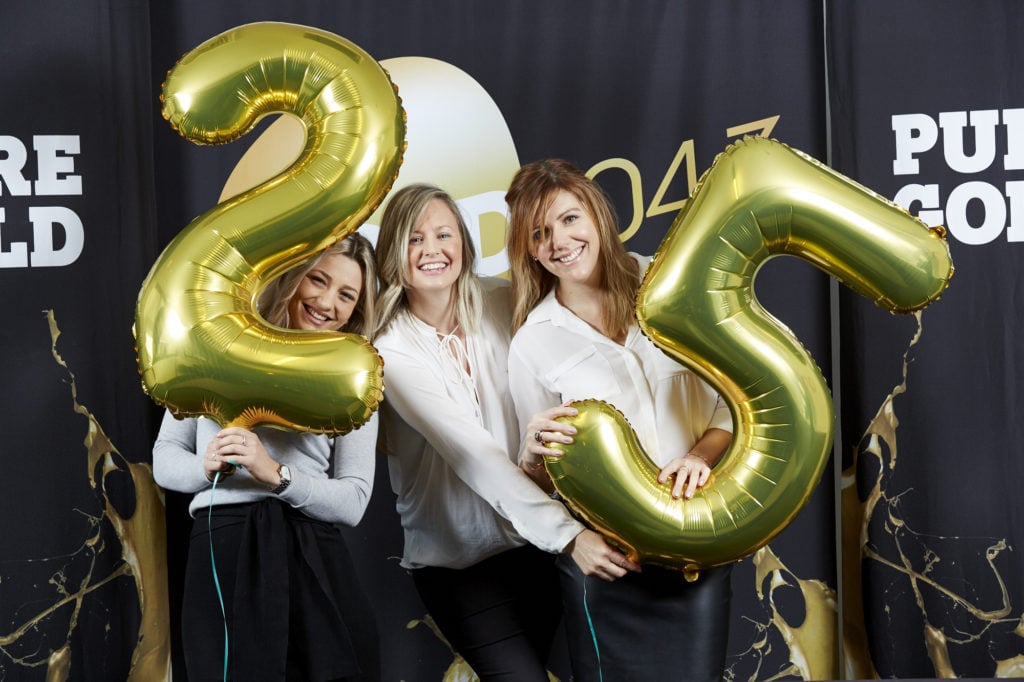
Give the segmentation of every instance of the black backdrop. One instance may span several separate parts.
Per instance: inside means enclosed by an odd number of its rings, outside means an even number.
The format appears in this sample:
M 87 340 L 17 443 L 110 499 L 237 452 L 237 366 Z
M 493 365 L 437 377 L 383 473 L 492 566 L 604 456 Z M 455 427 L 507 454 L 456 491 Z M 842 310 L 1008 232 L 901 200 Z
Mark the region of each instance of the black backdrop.
M 457 66 L 487 91 L 508 127 L 519 162 L 559 155 L 591 169 L 613 196 L 625 225 L 638 210 L 647 215 L 626 245 L 652 254 L 674 215 L 647 207 L 681 201 L 718 151 L 743 134 L 769 134 L 826 162 L 888 197 L 909 183 L 940 184 L 940 203 L 966 180 L 981 180 L 1010 195 L 1016 174 L 999 163 L 966 179 L 944 167 L 941 140 L 920 158 L 918 176 L 893 175 L 895 115 L 1014 109 L 1020 88 L 1015 82 L 1020 13 L 1008 2 L 947 3 L 815 2 L 508 2 L 362 0 L 274 2 L 111 1 L 78 7 L 51 0 L 14 0 L 0 8 L 3 103 L 0 118 L 0 276 L 8 312 L 2 329 L 3 425 L 11 437 L 3 451 L 6 475 L 0 478 L 0 679 L 152 679 L 184 676 L 176 647 L 178 598 L 188 527 L 185 498 L 166 494 L 166 527 L 147 466 L 159 413 L 138 388 L 131 334 L 134 295 L 160 249 L 195 216 L 213 205 L 249 141 L 202 149 L 179 138 L 160 117 L 157 95 L 165 73 L 183 54 L 217 33 L 250 21 L 287 21 L 317 26 L 351 39 L 380 60 L 425 56 Z M 897 444 L 874 416 L 902 379 L 904 355 L 916 330 L 915 317 L 895 317 L 857 299 L 799 260 L 775 259 L 758 275 L 757 295 L 807 346 L 830 380 L 842 418 L 839 456 L 801 514 L 764 552 L 737 565 L 728 675 L 732 679 L 827 679 L 845 677 L 1011 676 L 1020 670 L 1021 566 L 1013 548 L 1023 532 L 1013 484 L 1021 479 L 1012 416 L 1019 384 L 1014 358 L 1014 243 L 1004 234 L 986 244 L 965 246 L 952 234 L 957 274 L 944 300 L 922 314 L 923 334 L 909 352 L 908 390 L 893 401 L 899 420 L 899 468 L 889 456 Z M 425 614 L 397 560 L 401 539 L 383 459 L 367 519 L 348 533 L 379 612 L 388 680 L 453 679 L 458 661 L 422 620 Z M 471 176 L 494 149 L 433 159 L 443 178 Z M 53 252 L 81 253 L 68 264 L 32 264 L 18 250 L 45 252 L 44 227 L 53 231 Z M 969 225 L 983 225 L 977 201 L 963 200 Z M 999 125 L 999 158 L 1017 141 Z M 50 176 L 68 179 L 53 195 L 39 182 Z M 555 657 L 552 672 L 568 680 L 564 659 Z M 461 106 L 439 95 L 435 110 Z
M 1024 676 L 1021 624 L 1024 569 L 1019 551 L 1024 529 L 1018 482 L 1024 478 L 1017 413 L 1024 378 L 1016 359 L 1020 328 L 1021 256 L 1014 226 L 1024 224 L 1014 187 L 1024 175 L 1014 157 L 1024 152 L 1015 119 L 1022 106 L 1020 33 L 1024 20 L 1020 4 L 999 2 L 884 3 L 829 3 L 832 77 L 833 166 L 887 196 L 898 197 L 930 223 L 947 225 L 956 273 L 944 298 L 921 315 L 921 337 L 911 346 L 919 327 L 913 318 L 890 317 L 844 291 L 837 311 L 841 320 L 844 465 L 856 474 L 857 492 L 867 514 L 862 525 L 849 524 L 844 533 L 866 532 L 863 560 L 864 619 L 873 666 L 859 669 L 859 675 L 888 677 Z M 852 572 L 856 556 L 845 556 L 844 571 Z M 887 399 L 905 379 L 905 392 Z

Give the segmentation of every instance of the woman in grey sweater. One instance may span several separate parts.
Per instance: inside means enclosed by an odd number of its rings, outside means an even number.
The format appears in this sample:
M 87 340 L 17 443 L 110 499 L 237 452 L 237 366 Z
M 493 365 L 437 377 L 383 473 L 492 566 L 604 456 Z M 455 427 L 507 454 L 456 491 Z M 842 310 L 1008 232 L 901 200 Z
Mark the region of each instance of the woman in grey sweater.
M 208 418 L 176 419 L 167 412 L 153 449 L 154 475 L 159 486 L 194 495 L 188 509 L 194 520 L 186 569 L 182 619 L 184 653 L 189 679 L 230 679 L 379 680 L 379 644 L 373 611 L 358 580 L 342 535 L 333 524 L 356 525 L 364 513 L 372 490 L 377 430 L 376 413 L 359 429 L 340 438 L 260 427 L 224 429 Z M 311 261 L 282 275 L 260 296 L 259 309 L 269 323 L 294 329 L 371 333 L 375 322 L 376 272 L 372 247 L 366 239 L 354 233 Z

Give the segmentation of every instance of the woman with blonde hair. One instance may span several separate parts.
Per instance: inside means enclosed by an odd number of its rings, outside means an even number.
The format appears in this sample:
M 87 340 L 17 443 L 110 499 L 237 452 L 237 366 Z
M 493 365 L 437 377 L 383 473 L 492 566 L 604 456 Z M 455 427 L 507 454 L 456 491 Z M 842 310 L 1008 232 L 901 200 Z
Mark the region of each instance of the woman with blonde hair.
M 516 174 L 506 195 L 510 213 L 508 244 L 514 304 L 514 334 L 509 353 L 510 388 L 522 428 L 533 435 L 521 455 L 520 466 L 547 492 L 554 489 L 543 465 L 543 457 L 563 454 L 548 444 L 571 442 L 570 425 L 529 416 L 546 407 L 594 397 L 612 404 L 627 417 L 647 453 L 660 467 L 659 479 L 676 498 L 688 498 L 707 481 L 711 470 L 731 442 L 732 420 L 727 406 L 710 386 L 656 347 L 638 328 L 633 305 L 647 259 L 628 253 L 621 242 L 611 204 L 598 186 L 569 162 L 552 159 L 524 165 Z M 574 680 L 719 680 L 723 672 L 728 634 L 730 590 L 730 567 L 703 571 L 696 583 L 685 582 L 682 573 L 650 564 L 613 582 L 588 580 L 589 572 L 559 558 L 566 623 Z
M 167 411 L 153 449 L 153 473 L 158 485 L 193 496 L 188 509 L 194 520 L 186 566 L 182 616 L 182 640 L 188 676 L 193 679 L 225 679 L 380 680 L 379 644 L 374 611 L 360 583 L 343 537 L 335 524 L 355 526 L 363 516 L 372 490 L 376 450 L 377 416 L 342 438 L 263 427 L 221 429 L 214 421 L 203 418 L 176 419 Z M 268 323 L 293 329 L 371 334 L 375 324 L 376 271 L 372 247 L 365 238 L 355 233 L 272 282 L 259 299 L 259 307 Z
M 464 657 L 481 680 L 547 681 L 545 665 L 562 608 L 551 554 L 564 551 L 592 571 L 622 574 L 630 564 L 597 534 L 586 529 L 532 483 L 515 464 L 521 441 L 508 393 L 507 363 L 510 311 L 507 281 L 474 275 L 475 251 L 458 207 L 446 192 L 428 184 L 413 184 L 396 192 L 385 208 L 376 245 L 382 283 L 379 334 L 375 342 L 385 364 L 385 400 L 381 410 L 382 438 L 405 536 L 402 564 L 409 572 L 428 611 L 453 648 Z

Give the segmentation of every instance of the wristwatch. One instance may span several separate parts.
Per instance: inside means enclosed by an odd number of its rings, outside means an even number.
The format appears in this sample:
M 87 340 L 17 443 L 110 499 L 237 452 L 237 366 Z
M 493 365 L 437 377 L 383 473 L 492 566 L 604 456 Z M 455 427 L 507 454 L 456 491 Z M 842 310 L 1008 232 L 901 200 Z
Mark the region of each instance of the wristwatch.
M 280 464 L 279 467 L 278 472 L 281 478 L 281 483 L 270 491 L 273 494 L 278 495 L 284 492 L 291 483 L 291 476 L 289 467 L 284 464 Z

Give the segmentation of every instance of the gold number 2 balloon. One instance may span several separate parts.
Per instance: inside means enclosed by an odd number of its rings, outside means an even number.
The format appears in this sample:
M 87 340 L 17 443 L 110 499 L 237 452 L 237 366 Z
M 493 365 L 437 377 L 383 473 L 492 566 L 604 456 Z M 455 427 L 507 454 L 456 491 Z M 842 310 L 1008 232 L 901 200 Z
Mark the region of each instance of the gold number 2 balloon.
M 200 144 L 228 143 L 245 134 L 266 114 L 285 113 L 301 119 L 306 130 L 306 144 L 299 158 L 285 172 L 253 189 L 220 204 L 196 218 L 167 246 L 144 281 L 138 298 L 134 328 L 139 369 L 145 392 L 179 416 L 207 415 L 224 425 L 252 426 L 260 423 L 323 433 L 344 433 L 366 422 L 383 397 L 382 361 L 364 337 L 352 334 L 285 330 L 269 326 L 255 312 L 254 303 L 262 288 L 276 276 L 355 230 L 375 210 L 395 180 L 404 150 L 405 118 L 395 87 L 382 67 L 354 43 L 328 32 L 292 24 L 264 22 L 237 27 L 211 39 L 186 54 L 169 73 L 162 90 L 163 115 L 185 138 Z
M 559 446 L 567 453 L 546 463 L 557 488 L 576 510 L 638 560 L 683 569 L 691 578 L 702 568 L 729 563 L 751 554 L 780 532 L 807 502 L 828 459 L 833 433 L 833 407 L 829 390 L 817 365 L 791 332 L 762 308 L 753 293 L 753 279 L 768 258 L 785 253 L 805 259 L 890 311 L 907 312 L 923 308 L 942 294 L 953 271 L 942 228 L 931 229 L 899 207 L 805 155 L 771 139 L 747 138 L 729 147 L 715 160 L 674 222 L 646 272 L 636 305 L 641 328 L 659 347 L 706 379 L 723 397 L 733 413 L 734 439 L 708 484 L 689 500 L 673 500 L 667 486 L 656 483 L 657 468 L 643 451 L 624 416 L 607 403 L 589 400 L 574 404 L 581 413 L 571 420 L 578 430 L 573 446 Z

